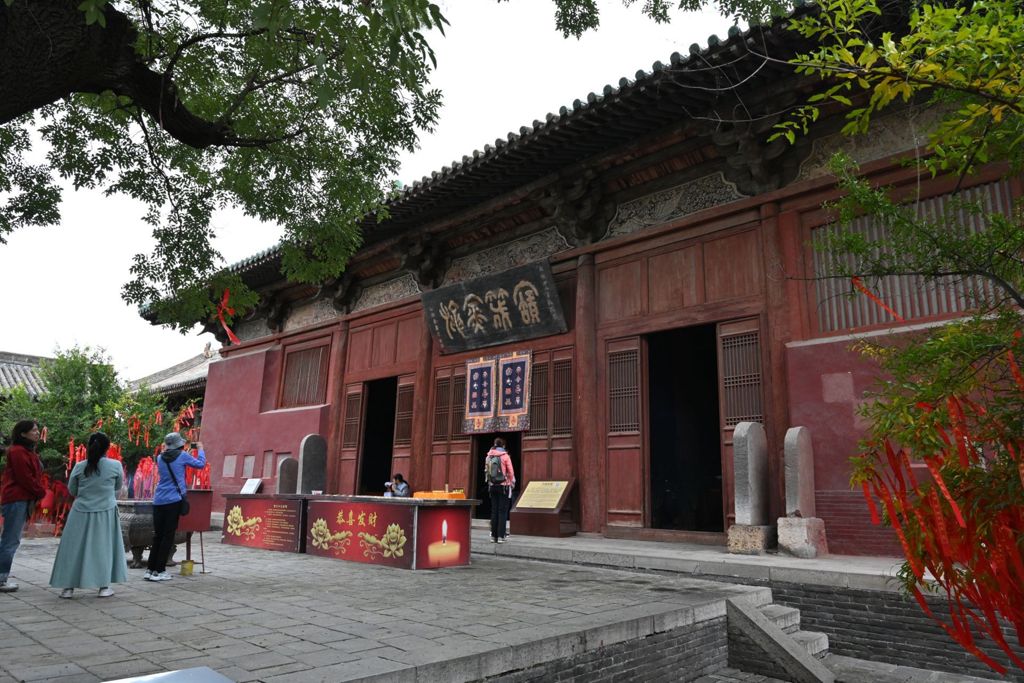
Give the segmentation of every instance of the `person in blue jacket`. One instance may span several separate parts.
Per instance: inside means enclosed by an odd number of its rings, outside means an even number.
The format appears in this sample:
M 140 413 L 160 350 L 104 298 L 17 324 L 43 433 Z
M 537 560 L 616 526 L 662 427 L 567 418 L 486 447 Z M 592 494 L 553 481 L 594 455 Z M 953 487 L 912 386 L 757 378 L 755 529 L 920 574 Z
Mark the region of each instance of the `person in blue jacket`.
M 177 432 L 171 432 L 165 437 L 163 451 L 157 459 L 158 482 L 153 501 L 153 518 L 154 534 L 148 561 L 148 567 L 144 579 L 150 581 L 166 581 L 172 578 L 166 571 L 166 566 L 179 520 L 181 503 L 187 491 L 186 482 L 186 467 L 201 469 L 207 464 L 205 454 L 201 443 L 197 443 L 198 455 L 194 458 L 186 449 L 187 441 Z

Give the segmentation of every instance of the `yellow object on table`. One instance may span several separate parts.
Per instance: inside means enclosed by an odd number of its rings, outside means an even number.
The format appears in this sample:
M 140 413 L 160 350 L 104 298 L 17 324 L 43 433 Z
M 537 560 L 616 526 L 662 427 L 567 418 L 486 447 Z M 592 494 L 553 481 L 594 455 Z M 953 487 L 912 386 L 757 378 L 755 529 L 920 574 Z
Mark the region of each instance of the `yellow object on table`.
M 466 499 L 465 491 L 456 489 L 458 490 L 446 491 L 419 491 L 413 493 L 413 498 L 422 499 Z

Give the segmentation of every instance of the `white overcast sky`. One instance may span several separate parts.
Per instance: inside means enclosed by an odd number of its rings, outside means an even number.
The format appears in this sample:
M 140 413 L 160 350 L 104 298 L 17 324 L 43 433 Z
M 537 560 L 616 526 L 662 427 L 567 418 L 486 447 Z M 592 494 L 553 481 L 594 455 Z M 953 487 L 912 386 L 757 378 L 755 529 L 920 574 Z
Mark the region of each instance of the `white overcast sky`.
M 704 46 L 712 32 L 724 37 L 731 22 L 713 11 L 697 14 L 675 13 L 671 25 L 659 26 L 641 15 L 639 1 L 627 10 L 620 0 L 597 0 L 602 12 L 602 27 L 579 40 L 565 39 L 554 29 L 553 0 L 441 0 L 440 5 L 451 24 L 444 39 L 437 35 L 432 42 L 439 62 L 432 83 L 445 93 L 437 131 L 424 137 L 417 153 L 403 156 L 399 179 L 407 184 L 523 126 L 610 84 L 641 69 L 649 71 L 654 60 L 667 61 L 674 50 L 685 54 L 692 42 Z M 126 199 L 105 197 L 97 191 L 76 191 L 65 190 L 61 226 L 16 231 L 0 249 L 0 293 L 4 322 L 0 330 L 0 351 L 46 356 L 76 345 L 105 349 L 123 379 L 137 379 L 199 354 L 213 335 L 183 334 L 147 323 L 119 297 L 134 254 L 151 249 L 152 239 L 141 218 L 144 207 Z M 230 264 L 275 244 L 279 233 L 274 225 L 264 225 L 229 213 L 216 219 L 216 247 Z

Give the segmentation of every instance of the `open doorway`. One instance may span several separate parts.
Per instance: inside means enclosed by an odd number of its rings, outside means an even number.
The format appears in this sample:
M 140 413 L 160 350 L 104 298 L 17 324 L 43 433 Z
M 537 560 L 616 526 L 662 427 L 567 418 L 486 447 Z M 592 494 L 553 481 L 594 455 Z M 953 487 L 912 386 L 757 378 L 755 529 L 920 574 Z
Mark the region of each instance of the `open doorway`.
M 723 503 L 718 384 L 716 326 L 712 324 L 661 332 L 647 336 L 649 393 L 651 527 L 661 529 L 716 532 L 724 531 L 722 513 Z
M 390 480 L 394 439 L 398 377 L 392 377 L 365 383 L 366 407 L 362 445 L 359 466 L 359 485 L 357 493 L 361 495 L 381 495 L 384 491 L 384 483 Z
M 517 481 L 517 487 L 513 495 L 521 494 L 521 487 L 518 483 L 521 479 L 521 432 L 501 432 L 489 434 L 476 434 L 473 439 L 474 469 L 470 479 L 473 483 L 474 497 L 482 501 L 480 505 L 476 506 L 474 516 L 478 519 L 490 519 L 491 515 L 490 504 L 490 498 L 483 472 L 487 453 L 493 445 L 495 438 L 502 437 L 506 443 L 506 449 L 510 456 Z

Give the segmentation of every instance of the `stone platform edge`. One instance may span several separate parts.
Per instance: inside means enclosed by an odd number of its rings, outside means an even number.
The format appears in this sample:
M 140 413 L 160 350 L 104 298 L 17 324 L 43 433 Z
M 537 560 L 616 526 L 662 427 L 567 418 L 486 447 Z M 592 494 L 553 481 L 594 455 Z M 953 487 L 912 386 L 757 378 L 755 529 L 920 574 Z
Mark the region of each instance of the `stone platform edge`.
M 771 591 L 767 588 L 750 587 L 748 592 L 695 607 L 686 607 L 658 614 L 645 614 L 612 624 L 545 636 L 543 626 L 537 629 L 538 639 L 459 657 L 351 679 L 360 683 L 422 683 L 426 681 L 478 681 L 526 670 L 551 662 L 597 652 L 603 648 L 644 638 L 681 628 L 696 627 L 705 622 L 727 618 L 727 599 L 754 608 L 771 603 Z M 628 616 L 628 609 L 622 613 Z
M 738 583 L 788 583 L 853 589 L 900 592 L 896 577 L 875 573 L 848 572 L 786 566 L 780 567 L 758 561 L 757 556 L 738 556 L 736 560 L 720 561 L 646 555 L 628 552 L 582 550 L 520 544 L 514 541 L 502 545 L 473 543 L 472 554 L 485 555 L 628 570 L 673 572 L 688 575 L 693 578 L 734 581 Z

